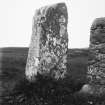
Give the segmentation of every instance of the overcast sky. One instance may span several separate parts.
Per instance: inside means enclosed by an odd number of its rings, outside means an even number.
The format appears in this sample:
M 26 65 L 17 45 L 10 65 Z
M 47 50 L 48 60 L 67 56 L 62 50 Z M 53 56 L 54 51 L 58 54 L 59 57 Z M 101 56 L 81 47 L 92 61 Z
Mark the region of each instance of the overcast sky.
M 105 0 L 65 0 L 0 0 L 0 47 L 28 47 L 29 45 L 32 33 L 32 18 L 35 12 L 35 9 L 39 8 L 46 5 L 53 4 L 55 3 L 64 1 L 67 4 L 69 16 L 68 30 L 69 36 L 69 48 L 81 48 L 88 47 L 89 43 L 90 27 L 94 19 L 100 17 L 105 17 Z

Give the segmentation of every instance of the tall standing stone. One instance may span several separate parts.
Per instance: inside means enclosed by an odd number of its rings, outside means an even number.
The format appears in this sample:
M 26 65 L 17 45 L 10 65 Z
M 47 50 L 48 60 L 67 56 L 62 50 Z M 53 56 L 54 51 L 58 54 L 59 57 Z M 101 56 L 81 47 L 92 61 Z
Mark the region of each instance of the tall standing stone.
M 26 68 L 26 75 L 27 79 L 31 81 L 34 80 L 38 73 L 39 74 L 45 76 L 49 76 L 55 79 L 57 79 L 64 78 L 67 70 L 67 65 L 66 67 L 67 62 L 67 58 L 68 42 L 68 36 L 67 29 L 68 17 L 67 8 L 65 4 L 66 3 L 59 3 L 54 5 L 53 5 L 40 8 L 41 9 L 36 10 L 36 12 L 33 18 L 32 34 L 31 43 L 29 49 L 27 61 Z
M 91 80 L 89 81 L 93 84 L 100 85 L 105 85 L 105 18 L 97 18 L 93 23 L 91 28 L 90 43 L 89 49 L 90 49 L 89 63 L 88 70 L 88 76 Z

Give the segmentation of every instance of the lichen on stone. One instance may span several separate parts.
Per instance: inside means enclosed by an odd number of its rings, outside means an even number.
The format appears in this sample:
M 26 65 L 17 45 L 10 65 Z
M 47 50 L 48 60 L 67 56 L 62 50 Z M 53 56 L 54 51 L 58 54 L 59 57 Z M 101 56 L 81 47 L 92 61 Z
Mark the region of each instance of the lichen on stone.
M 99 18 L 95 20 L 92 25 L 91 29 L 90 33 L 91 31 L 90 40 L 90 44 L 89 48 L 92 56 L 89 56 L 90 58 L 89 57 L 90 61 L 89 59 L 90 64 L 89 62 L 88 72 L 88 76 L 91 80 L 91 83 L 96 84 L 103 84 L 101 85 L 105 84 L 105 27 L 104 29 L 105 25 L 105 18 Z M 94 60 L 94 62 L 90 62 L 92 61 Z
M 66 65 L 67 61 L 66 62 L 67 58 L 68 57 L 64 57 L 67 56 L 68 44 L 68 38 L 67 27 L 68 19 L 67 8 L 65 4 L 66 3 L 59 3 L 57 4 L 43 7 L 36 11 L 36 13 L 33 19 L 33 28 L 31 42 L 29 50 L 28 58 L 26 68 L 26 76 L 29 77 L 33 76 L 34 77 L 33 75 L 35 75 L 36 77 L 37 73 L 38 73 L 42 75 L 51 75 L 52 78 L 62 78 L 65 77 L 61 75 L 64 75 L 66 73 L 67 69 Z M 36 71 L 35 74 L 33 74 L 34 72 L 33 73 L 34 69 Z M 30 59 L 34 59 L 34 61 L 32 60 Z M 35 60 L 37 59 L 38 61 Z M 29 75 L 28 73 L 29 71 Z M 31 74 L 32 71 L 32 75 Z M 52 76 L 53 73 L 53 77 Z

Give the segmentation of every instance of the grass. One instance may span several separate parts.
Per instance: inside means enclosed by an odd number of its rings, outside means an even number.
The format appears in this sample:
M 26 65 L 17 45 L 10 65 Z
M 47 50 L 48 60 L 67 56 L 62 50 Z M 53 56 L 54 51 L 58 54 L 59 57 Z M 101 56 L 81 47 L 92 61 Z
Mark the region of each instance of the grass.
M 0 75 L 0 96 L 1 105 L 105 105 L 105 96 L 96 96 L 88 94 L 80 93 L 80 91 L 83 85 L 88 83 L 88 81 L 86 77 L 87 70 L 88 50 L 86 49 L 70 49 L 68 52 L 68 77 L 64 79 L 66 80 L 60 81 L 56 81 L 51 78 L 47 77 L 44 77 L 40 75 L 37 76 L 37 81 L 33 83 L 28 82 L 25 77 L 25 68 L 27 57 L 28 52 L 28 48 L 4 48 L 0 49 L 0 70 L 1 74 Z

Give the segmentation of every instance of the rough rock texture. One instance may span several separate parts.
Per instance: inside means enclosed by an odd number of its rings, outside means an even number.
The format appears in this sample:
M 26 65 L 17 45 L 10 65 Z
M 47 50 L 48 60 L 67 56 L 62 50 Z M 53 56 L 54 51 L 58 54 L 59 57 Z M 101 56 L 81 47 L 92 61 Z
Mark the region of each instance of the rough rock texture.
M 64 78 L 67 70 L 66 63 L 67 63 L 67 59 L 68 41 L 67 27 L 68 19 L 67 8 L 65 4 L 66 3 L 60 3 L 53 5 L 44 7 L 39 9 L 40 10 L 36 10 L 36 13 L 34 17 L 33 18 L 33 25 L 31 42 L 29 50 L 29 52 L 26 67 L 26 76 L 30 81 L 34 80 L 36 75 L 39 74 L 52 77 L 56 79 Z
M 90 48 L 89 46 L 90 52 L 89 61 L 88 72 L 88 76 L 90 80 L 91 83 L 99 85 L 105 85 L 105 18 L 97 18 L 93 23 L 91 28 L 90 43 Z

